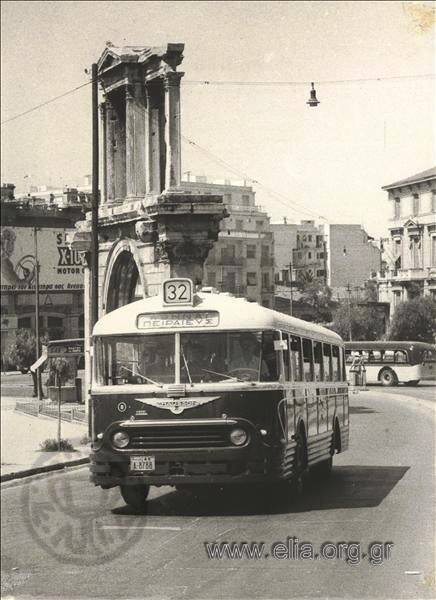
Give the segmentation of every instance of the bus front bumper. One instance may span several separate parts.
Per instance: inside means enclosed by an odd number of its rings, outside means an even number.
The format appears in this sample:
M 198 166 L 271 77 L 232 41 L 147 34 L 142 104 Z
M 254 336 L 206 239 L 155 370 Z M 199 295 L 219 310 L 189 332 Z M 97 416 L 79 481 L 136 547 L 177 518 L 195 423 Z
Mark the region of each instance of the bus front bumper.
M 130 457 L 135 455 L 134 451 L 128 454 L 116 454 L 103 448 L 91 454 L 90 471 L 90 479 L 96 485 L 106 488 L 122 485 L 139 484 L 158 485 L 167 485 L 224 484 L 269 481 L 280 480 L 282 451 L 278 448 L 273 448 L 260 444 L 250 444 L 246 447 L 179 450 L 162 450 L 146 452 L 154 458 L 155 469 L 151 472 L 140 472 L 132 471 Z

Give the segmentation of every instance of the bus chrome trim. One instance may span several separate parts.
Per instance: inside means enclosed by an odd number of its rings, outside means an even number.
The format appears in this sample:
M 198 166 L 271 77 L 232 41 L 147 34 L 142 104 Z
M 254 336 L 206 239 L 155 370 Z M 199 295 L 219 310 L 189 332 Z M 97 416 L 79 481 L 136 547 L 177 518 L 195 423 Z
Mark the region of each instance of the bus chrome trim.
M 180 427 L 181 425 L 185 426 L 208 425 L 226 426 L 233 425 L 237 425 L 239 421 L 232 419 L 226 419 L 187 419 L 179 420 L 181 419 L 155 420 L 133 420 L 123 421 L 118 425 L 121 427 L 156 427 L 169 426 Z

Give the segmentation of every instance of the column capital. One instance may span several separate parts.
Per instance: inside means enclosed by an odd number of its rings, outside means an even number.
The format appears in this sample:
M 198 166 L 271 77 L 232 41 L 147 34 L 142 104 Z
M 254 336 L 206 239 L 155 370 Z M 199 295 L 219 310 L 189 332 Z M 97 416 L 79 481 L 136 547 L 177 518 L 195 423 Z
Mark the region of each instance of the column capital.
M 179 87 L 181 78 L 184 76 L 184 72 L 169 71 L 164 74 L 163 79 L 164 86 L 165 90 L 167 90 L 171 87 Z

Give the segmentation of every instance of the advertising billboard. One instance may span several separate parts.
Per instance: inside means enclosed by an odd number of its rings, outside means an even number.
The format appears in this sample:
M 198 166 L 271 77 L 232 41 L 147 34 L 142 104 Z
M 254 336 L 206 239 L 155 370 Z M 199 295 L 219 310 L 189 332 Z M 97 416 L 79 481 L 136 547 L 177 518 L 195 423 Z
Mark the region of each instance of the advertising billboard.
M 63 291 L 83 289 L 84 285 L 84 256 L 71 249 L 66 242 L 66 230 L 61 228 L 42 228 L 37 230 L 37 241 L 39 269 L 39 282 L 41 290 L 50 290 Z M 1 291 L 34 289 L 36 268 L 34 231 L 33 227 L 1 227 Z

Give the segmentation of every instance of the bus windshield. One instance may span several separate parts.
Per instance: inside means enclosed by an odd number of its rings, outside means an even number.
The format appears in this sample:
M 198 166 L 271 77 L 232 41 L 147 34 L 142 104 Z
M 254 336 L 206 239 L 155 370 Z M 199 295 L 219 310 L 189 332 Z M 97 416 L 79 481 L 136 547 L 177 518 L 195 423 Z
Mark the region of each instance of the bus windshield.
M 279 376 L 278 353 L 274 348 L 274 340 L 278 339 L 278 333 L 271 331 L 240 331 L 234 332 L 180 333 L 180 371 L 177 377 L 182 384 L 233 381 L 277 381 Z M 170 384 L 176 382 L 176 334 L 159 334 L 157 335 L 111 336 L 98 338 L 96 345 L 96 380 L 101 385 L 148 384 Z

